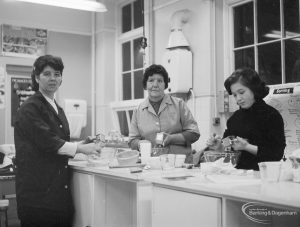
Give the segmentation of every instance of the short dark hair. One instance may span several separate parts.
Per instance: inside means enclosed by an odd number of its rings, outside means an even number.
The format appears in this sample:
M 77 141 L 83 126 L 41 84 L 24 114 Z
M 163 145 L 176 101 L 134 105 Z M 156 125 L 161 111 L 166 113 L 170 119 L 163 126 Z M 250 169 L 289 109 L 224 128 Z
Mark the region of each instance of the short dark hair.
M 165 68 L 161 65 L 152 64 L 152 65 L 147 68 L 146 69 L 143 76 L 143 82 L 142 80 L 143 86 L 143 87 L 146 91 L 146 85 L 149 77 L 155 74 L 159 74 L 163 77 L 165 85 L 165 89 L 168 88 L 168 84 L 169 80 L 168 73 Z
M 38 91 L 39 89 L 39 85 L 36 81 L 36 76 L 40 75 L 46 66 L 49 66 L 58 71 L 62 74 L 64 67 L 62 60 L 60 57 L 58 57 L 50 55 L 43 55 L 45 56 L 41 56 L 36 59 L 33 65 L 33 69 L 31 74 L 32 84 L 32 88 L 34 91 Z
M 247 87 L 253 92 L 255 100 L 259 100 L 262 99 L 268 95 L 269 91 L 269 87 L 267 86 L 266 86 L 265 82 L 261 80 L 261 79 L 256 71 L 250 68 L 240 68 L 233 72 L 225 81 L 224 85 L 227 91 L 230 95 L 232 94 L 231 89 L 231 85 L 232 85 L 237 82 L 239 82 L 243 85 Z

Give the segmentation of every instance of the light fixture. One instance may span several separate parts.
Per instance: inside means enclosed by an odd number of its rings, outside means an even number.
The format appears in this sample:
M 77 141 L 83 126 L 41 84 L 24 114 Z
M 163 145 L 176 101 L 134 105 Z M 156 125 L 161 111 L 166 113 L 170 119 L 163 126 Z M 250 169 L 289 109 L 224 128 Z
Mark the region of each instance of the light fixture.
M 190 10 L 189 10 L 186 9 L 177 11 L 172 15 L 171 20 L 172 24 L 171 29 L 171 33 L 170 33 L 168 42 L 167 49 L 180 48 L 180 47 L 189 48 L 189 44 L 183 32 L 183 26 L 188 22 L 190 18 L 191 12 Z
M 40 4 L 54 6 L 66 8 L 81 10 L 87 11 L 100 12 L 105 12 L 108 10 L 107 9 L 104 4 L 101 3 L 96 1 L 90 0 L 15 0 L 18 1 L 31 3 Z

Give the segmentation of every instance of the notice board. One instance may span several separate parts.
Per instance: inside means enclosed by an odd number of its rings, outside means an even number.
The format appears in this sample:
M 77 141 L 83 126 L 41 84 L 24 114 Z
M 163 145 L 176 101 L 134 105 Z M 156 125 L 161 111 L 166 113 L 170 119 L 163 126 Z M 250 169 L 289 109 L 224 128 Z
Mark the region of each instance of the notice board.
M 286 145 L 285 154 L 286 156 L 290 155 L 293 150 L 300 148 L 300 84 L 283 84 L 281 85 L 276 85 L 271 87 L 270 90 L 269 95 L 264 99 L 267 103 L 275 108 L 279 111 L 283 118 L 286 141 L 287 147 Z
M 11 126 L 15 125 L 14 124 L 17 111 L 24 102 L 31 96 L 35 93 L 32 89 L 31 78 L 26 78 L 18 76 L 12 76 L 11 79 Z

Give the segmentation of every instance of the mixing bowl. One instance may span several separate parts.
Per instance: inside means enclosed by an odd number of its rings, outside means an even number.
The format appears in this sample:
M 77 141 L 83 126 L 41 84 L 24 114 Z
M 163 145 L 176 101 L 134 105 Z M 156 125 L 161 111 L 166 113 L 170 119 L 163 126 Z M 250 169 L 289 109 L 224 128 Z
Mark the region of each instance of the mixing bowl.
M 121 165 L 133 165 L 137 163 L 139 155 L 139 152 L 136 150 L 127 150 L 129 151 L 125 151 L 119 152 L 116 156 L 117 160 L 120 166 Z
M 222 152 L 210 151 L 206 151 L 205 153 L 204 151 L 204 156 L 205 162 L 214 162 L 220 164 L 231 164 L 235 167 L 238 162 L 240 157 L 241 152 L 240 151 L 230 152 Z

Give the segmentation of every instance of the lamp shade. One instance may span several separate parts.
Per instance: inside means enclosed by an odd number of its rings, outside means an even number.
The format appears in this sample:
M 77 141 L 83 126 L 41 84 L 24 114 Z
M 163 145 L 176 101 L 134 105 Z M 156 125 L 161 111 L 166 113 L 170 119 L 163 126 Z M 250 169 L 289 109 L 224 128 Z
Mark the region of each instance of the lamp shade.
M 172 29 L 170 34 L 169 37 L 167 48 L 168 49 L 179 47 L 189 47 L 189 44 L 183 33 L 181 28 L 175 28 L 177 29 Z

